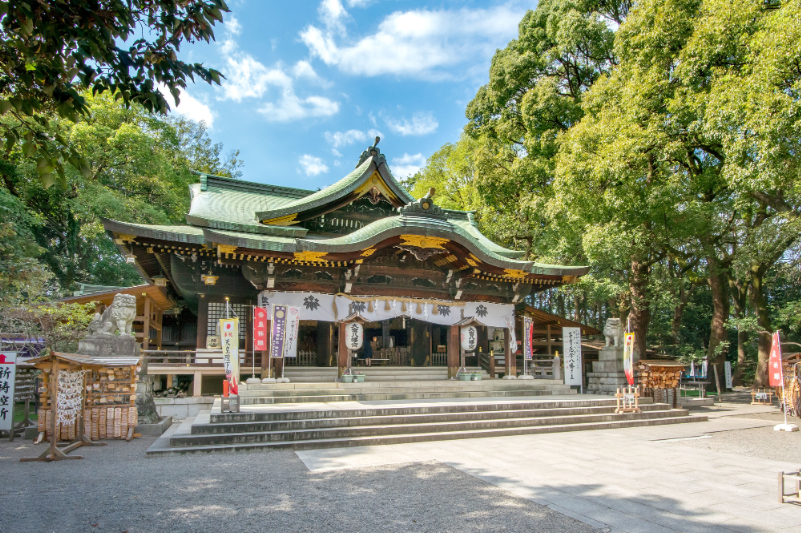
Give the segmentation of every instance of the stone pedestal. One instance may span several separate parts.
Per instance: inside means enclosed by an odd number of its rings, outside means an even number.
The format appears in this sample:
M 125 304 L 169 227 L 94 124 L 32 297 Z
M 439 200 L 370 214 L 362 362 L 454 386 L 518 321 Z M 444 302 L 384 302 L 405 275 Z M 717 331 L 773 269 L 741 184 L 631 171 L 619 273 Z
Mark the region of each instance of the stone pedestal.
M 615 394 L 618 389 L 629 385 L 625 375 L 623 359 L 623 347 L 608 346 L 602 349 L 599 353 L 599 361 L 592 362 L 593 371 L 588 374 L 588 383 L 587 392 L 597 394 L 606 394 L 611 395 Z
M 139 345 L 134 336 L 130 335 L 98 334 L 91 334 L 79 341 L 78 353 L 84 355 L 104 357 L 128 357 L 139 356 Z

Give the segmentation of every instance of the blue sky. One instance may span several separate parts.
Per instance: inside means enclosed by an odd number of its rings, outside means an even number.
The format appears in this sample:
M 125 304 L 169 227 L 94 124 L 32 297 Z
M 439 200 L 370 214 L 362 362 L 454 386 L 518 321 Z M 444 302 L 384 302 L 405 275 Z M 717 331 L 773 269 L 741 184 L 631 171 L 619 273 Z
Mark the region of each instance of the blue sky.
M 412 175 L 443 143 L 456 141 L 466 121 L 464 110 L 478 88 L 487 81 L 491 56 L 517 35 L 517 25 L 527 9 L 535 8 L 536 0 L 496 2 L 451 1 L 429 2 L 393 0 L 320 0 L 316 1 L 228 0 L 232 12 L 226 15 L 225 23 L 215 29 L 216 43 L 185 46 L 182 50 L 183 59 L 221 70 L 227 78 L 219 88 L 201 84 L 189 85 L 175 111 L 195 120 L 206 120 L 212 139 L 242 152 L 244 180 L 313 189 L 332 184 L 352 170 L 362 150 L 373 143 L 375 135 L 381 135 L 381 147 L 396 177 Z

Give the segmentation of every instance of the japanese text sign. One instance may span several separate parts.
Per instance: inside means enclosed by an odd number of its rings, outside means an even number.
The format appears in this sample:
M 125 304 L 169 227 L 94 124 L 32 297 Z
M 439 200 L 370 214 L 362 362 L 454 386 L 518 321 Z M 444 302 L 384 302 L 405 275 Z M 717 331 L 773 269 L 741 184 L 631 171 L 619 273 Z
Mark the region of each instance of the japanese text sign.
M 266 351 L 268 347 L 268 333 L 267 324 L 268 320 L 267 309 L 262 307 L 254 307 L 253 328 L 253 347 L 254 351 Z
M 287 306 L 281 305 L 273 305 L 272 309 L 270 357 L 277 358 L 283 358 L 284 354 L 284 348 L 286 332 L 287 310 Z
M 220 319 L 221 344 L 223 353 L 223 361 L 226 378 L 229 384 L 229 389 L 231 394 L 238 395 L 239 365 L 239 318 L 232 318 L 230 319 Z
M 17 352 L 0 352 L 0 430 L 11 431 L 13 427 L 13 411 Z
M 582 386 L 582 365 L 581 342 L 581 332 L 580 328 L 574 327 L 563 327 L 562 333 L 564 356 L 565 384 Z
M 477 348 L 477 328 L 474 326 L 463 326 L 460 333 L 461 345 L 461 349 L 468 352 L 473 351 Z

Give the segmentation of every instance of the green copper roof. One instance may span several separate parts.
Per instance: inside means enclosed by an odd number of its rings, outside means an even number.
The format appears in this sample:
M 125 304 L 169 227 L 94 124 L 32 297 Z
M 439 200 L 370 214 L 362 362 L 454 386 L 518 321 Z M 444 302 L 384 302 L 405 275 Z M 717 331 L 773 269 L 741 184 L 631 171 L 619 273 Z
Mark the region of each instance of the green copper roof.
M 211 228 L 229 230 L 289 236 L 304 236 L 307 230 L 300 228 L 262 225 L 256 215 L 257 211 L 277 208 L 312 194 L 312 191 L 288 188 L 202 175 L 200 183 L 190 185 L 191 207 L 186 219 L 189 224 Z
M 204 233 L 207 242 L 221 244 L 230 245 L 255 250 L 260 250 L 293 253 L 296 249 L 296 239 L 289 237 L 285 237 L 220 230 L 205 229 Z
M 477 239 L 473 231 L 464 228 L 461 221 L 452 222 L 421 216 L 395 216 L 381 219 L 347 235 L 323 240 L 297 239 L 298 250 L 334 253 L 345 253 L 366 249 L 392 237 L 407 234 L 444 238 L 460 244 L 484 262 L 501 268 L 519 270 L 529 273 L 547 275 L 583 275 L 588 271 L 588 267 L 569 267 L 534 263 L 529 261 L 520 261 L 500 254 L 484 245 L 484 241 L 492 243 L 485 237 Z
M 203 230 L 192 226 L 180 225 L 171 226 L 169 225 L 154 225 L 130 223 L 101 218 L 102 223 L 107 231 L 111 231 L 159 240 L 187 243 L 204 244 Z
M 377 170 L 393 193 L 397 195 L 403 203 L 408 203 L 414 200 L 392 175 L 382 158 L 381 162 L 377 164 L 374 157 L 368 157 L 355 170 L 339 181 L 332 185 L 303 198 L 299 199 L 257 212 L 256 215 L 259 220 L 269 220 L 303 212 L 323 206 L 334 203 L 352 193 L 372 176 L 373 172 Z

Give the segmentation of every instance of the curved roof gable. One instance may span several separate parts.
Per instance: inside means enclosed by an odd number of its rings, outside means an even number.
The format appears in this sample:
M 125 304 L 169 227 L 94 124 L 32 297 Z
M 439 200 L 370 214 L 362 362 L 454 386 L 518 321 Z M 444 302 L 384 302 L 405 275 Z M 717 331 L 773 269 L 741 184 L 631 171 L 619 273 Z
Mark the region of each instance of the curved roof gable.
M 258 211 L 255 216 L 266 225 L 292 225 L 331 212 L 368 194 L 375 189 L 395 207 L 399 207 L 414 201 L 407 191 L 401 186 L 391 173 L 384 157 L 374 145 L 364 153 L 354 171 L 333 185 L 302 198 L 268 209 Z

